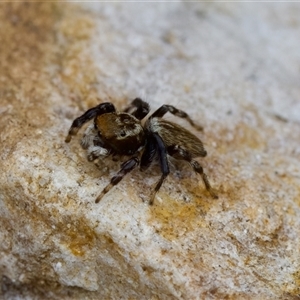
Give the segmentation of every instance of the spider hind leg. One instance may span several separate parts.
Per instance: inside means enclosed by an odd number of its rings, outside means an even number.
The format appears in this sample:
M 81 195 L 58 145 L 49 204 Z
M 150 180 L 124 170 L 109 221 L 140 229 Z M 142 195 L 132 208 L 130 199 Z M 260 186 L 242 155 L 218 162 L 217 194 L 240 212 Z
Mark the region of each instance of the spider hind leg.
M 190 163 L 196 173 L 200 174 L 206 189 L 210 194 L 212 198 L 217 199 L 218 199 L 218 195 L 217 194 L 211 186 L 207 176 L 204 172 L 203 168 L 197 161 L 193 159 L 191 154 L 188 151 L 181 147 L 177 145 L 171 147 L 169 147 L 168 150 L 169 155 L 173 156 L 177 159 L 181 159 L 186 161 Z

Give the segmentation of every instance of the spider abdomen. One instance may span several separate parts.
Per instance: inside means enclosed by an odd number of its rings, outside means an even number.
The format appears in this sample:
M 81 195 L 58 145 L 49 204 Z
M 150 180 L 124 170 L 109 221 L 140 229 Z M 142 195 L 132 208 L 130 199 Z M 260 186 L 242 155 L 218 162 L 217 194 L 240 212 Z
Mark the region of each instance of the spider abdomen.
M 208 154 L 204 148 L 203 144 L 198 137 L 193 134 L 183 127 L 179 125 L 163 119 L 159 118 L 153 118 L 147 122 L 146 126 L 147 130 L 158 133 L 163 140 L 166 147 L 170 149 L 177 147 L 189 152 L 192 158 L 199 157 L 204 157 Z

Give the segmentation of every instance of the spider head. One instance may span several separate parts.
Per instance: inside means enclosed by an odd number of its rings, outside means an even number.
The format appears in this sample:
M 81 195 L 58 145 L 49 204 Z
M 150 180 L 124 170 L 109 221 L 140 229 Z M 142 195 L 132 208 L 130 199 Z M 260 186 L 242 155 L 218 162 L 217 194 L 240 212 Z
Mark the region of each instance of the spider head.
M 113 112 L 100 115 L 95 118 L 95 126 L 98 131 L 99 136 L 105 145 L 116 153 L 123 155 L 131 155 L 135 153 L 139 148 L 145 144 L 145 133 L 140 121 L 133 116 L 127 113 L 117 113 Z

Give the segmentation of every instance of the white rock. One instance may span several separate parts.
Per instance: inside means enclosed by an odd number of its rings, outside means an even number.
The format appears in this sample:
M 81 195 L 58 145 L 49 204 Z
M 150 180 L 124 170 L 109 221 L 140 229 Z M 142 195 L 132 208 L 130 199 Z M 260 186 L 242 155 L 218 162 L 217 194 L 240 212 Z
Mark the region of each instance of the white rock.
M 292 299 L 299 296 L 300 276 L 299 251 L 300 247 L 299 170 L 300 103 L 299 98 L 300 37 L 299 5 L 291 3 L 138 3 L 25 4 L 10 3 L 0 13 L 1 39 L 0 120 L 0 259 L 1 297 L 5 299 Z M 154 110 L 164 103 L 174 105 L 188 113 L 205 128 L 204 132 L 196 132 L 183 121 L 171 116 L 165 116 L 187 127 L 204 141 L 209 156 L 199 160 L 219 194 L 219 200 L 211 200 L 201 181 L 185 163 L 172 160 L 171 173 L 157 195 L 154 206 L 149 206 L 140 199 L 149 196 L 160 173 L 156 165 L 143 174 L 137 170 L 128 175 L 96 205 L 95 198 L 118 170 L 120 163 L 107 158 L 98 167 L 87 161 L 79 142 L 84 130 L 67 145 L 64 140 L 73 119 L 101 101 L 110 101 L 122 110 L 135 96 L 143 96 Z

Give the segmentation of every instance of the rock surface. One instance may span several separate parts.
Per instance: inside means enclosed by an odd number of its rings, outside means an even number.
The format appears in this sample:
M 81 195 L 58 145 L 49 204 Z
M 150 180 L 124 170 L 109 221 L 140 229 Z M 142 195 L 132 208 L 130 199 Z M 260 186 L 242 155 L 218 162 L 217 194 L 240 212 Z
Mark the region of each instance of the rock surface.
M 295 3 L 127 3 L 103 4 L 11 3 L 2 5 L 0 12 L 0 170 L 0 260 L 1 298 L 6 299 L 297 299 L 300 294 L 300 76 L 300 5 Z M 100 168 L 87 161 L 79 143 L 80 134 L 69 145 L 63 142 L 73 119 L 101 101 L 111 101 L 121 109 L 136 95 L 145 98 L 154 110 L 166 102 L 186 111 L 205 128 L 204 132 L 197 132 L 182 121 L 170 116 L 172 120 L 184 125 L 204 141 L 209 156 L 199 160 L 219 194 L 219 200 L 212 200 L 199 179 L 187 164 L 171 160 L 171 174 L 157 195 L 154 206 L 150 207 L 141 200 L 149 195 L 159 175 L 159 168 L 155 166 L 144 173 L 135 170 L 97 204 L 95 198 L 121 164 L 106 158 Z

